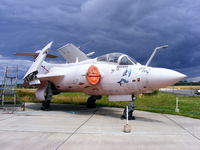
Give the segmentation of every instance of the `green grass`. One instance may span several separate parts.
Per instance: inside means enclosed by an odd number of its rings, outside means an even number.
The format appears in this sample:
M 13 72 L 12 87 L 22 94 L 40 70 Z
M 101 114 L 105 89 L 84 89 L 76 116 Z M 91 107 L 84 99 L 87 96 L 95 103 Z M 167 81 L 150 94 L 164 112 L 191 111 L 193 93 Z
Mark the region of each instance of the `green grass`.
M 170 94 L 166 93 L 159 92 L 155 94 L 138 96 L 135 102 L 137 111 L 138 110 L 140 110 L 154 112 L 170 114 L 174 114 L 179 115 L 191 117 L 200 119 L 200 97 L 194 96 L 178 96 L 179 100 L 179 106 L 180 112 L 178 113 L 175 112 L 175 108 L 176 100 L 177 95 Z M 52 102 L 54 103 L 75 104 L 86 104 L 87 99 L 89 96 L 83 93 L 61 93 L 61 94 L 53 96 Z M 18 98 L 25 102 L 42 102 L 35 98 L 35 91 L 33 90 L 18 90 Z M 105 95 L 101 100 L 97 100 L 96 104 L 99 106 L 114 107 L 124 107 L 130 103 L 128 102 L 109 102 L 107 97 Z

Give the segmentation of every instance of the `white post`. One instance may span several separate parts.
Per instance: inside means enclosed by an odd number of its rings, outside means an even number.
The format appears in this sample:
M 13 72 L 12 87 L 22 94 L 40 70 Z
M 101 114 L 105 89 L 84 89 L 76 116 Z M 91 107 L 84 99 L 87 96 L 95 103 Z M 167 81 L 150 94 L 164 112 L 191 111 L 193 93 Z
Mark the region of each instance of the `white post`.
M 127 126 L 128 124 L 128 106 L 126 106 L 126 114 Z
M 175 112 L 179 112 L 179 107 L 178 109 L 179 101 L 178 97 L 176 97 L 176 105 Z
M 130 133 L 131 131 L 131 127 L 132 126 L 128 125 L 128 106 L 126 106 L 126 124 L 124 126 L 123 131 L 126 133 Z

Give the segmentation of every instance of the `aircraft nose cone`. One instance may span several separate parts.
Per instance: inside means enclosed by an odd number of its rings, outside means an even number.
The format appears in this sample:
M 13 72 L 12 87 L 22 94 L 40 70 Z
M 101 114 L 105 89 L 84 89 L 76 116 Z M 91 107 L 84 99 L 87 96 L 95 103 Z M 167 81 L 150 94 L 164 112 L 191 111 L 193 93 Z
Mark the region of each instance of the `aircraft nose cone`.
M 148 75 L 148 79 L 149 85 L 152 87 L 150 88 L 156 89 L 164 87 L 175 84 L 176 83 L 179 81 L 180 81 L 186 77 L 187 76 L 183 74 L 173 70 L 161 68 L 152 68 L 149 73 Z

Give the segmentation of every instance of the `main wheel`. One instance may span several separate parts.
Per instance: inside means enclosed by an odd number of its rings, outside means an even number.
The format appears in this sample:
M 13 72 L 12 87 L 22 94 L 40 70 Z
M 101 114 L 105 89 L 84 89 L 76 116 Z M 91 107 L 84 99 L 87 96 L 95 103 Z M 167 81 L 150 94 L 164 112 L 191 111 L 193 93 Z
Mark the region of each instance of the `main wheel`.
M 94 96 L 92 96 L 88 98 L 87 103 L 87 108 L 96 108 L 96 103 L 95 105 L 96 99 Z
M 50 105 L 50 100 L 46 100 L 42 102 L 42 105 L 41 110 L 50 111 L 51 110 Z

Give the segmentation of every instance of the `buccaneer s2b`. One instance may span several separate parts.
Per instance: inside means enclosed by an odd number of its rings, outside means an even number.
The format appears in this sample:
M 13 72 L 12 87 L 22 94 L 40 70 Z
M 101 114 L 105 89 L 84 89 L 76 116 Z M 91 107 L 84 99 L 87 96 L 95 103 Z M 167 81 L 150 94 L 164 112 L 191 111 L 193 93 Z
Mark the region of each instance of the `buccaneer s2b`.
M 110 101 L 130 101 L 134 98 L 134 94 L 146 93 L 150 93 L 157 89 L 171 85 L 181 80 L 186 77 L 185 75 L 175 71 L 163 68 L 157 68 L 148 66 L 155 54 L 158 49 L 162 48 L 166 48 L 168 46 L 164 46 L 156 48 L 148 61 L 146 65 L 142 65 L 138 62 L 129 56 L 125 54 L 119 53 L 112 53 L 108 54 L 92 59 L 88 57 L 94 53 L 87 54 L 83 53 L 79 48 L 72 44 L 68 44 L 58 49 L 58 52 L 68 61 L 64 64 L 53 64 L 45 62 L 44 59 L 47 57 L 54 57 L 53 55 L 49 55 L 48 52 L 51 49 L 52 41 L 41 50 L 34 53 L 18 53 L 15 55 L 26 55 L 35 57 L 35 60 L 27 72 L 24 77 L 24 81 L 32 85 L 37 85 L 36 97 L 43 101 L 42 109 L 49 109 L 50 105 L 51 96 L 55 94 L 62 92 L 83 92 L 91 95 L 87 101 L 87 107 L 94 107 L 96 100 L 101 98 L 102 95 L 108 95 Z M 130 117 L 133 115 L 130 113 Z

